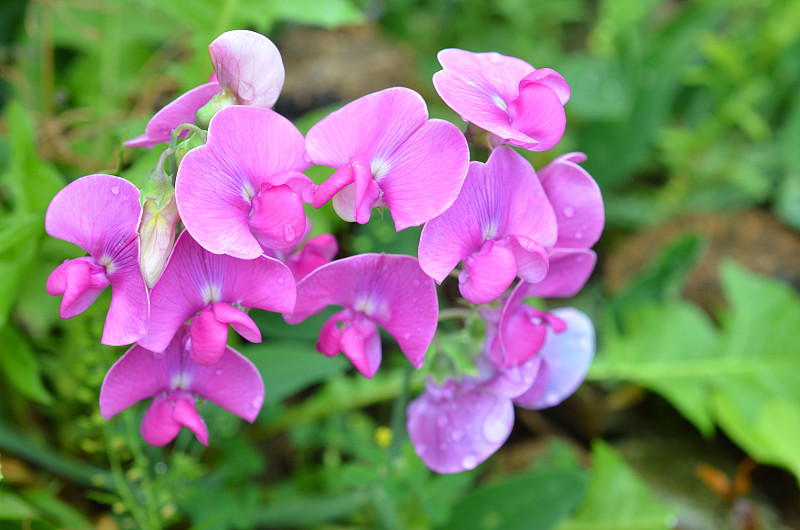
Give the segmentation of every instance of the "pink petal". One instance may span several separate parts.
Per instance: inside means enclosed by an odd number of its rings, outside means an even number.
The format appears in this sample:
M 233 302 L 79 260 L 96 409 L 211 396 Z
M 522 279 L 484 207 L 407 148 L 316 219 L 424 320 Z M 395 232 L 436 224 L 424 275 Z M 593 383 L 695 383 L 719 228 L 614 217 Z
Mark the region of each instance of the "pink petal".
M 172 130 L 185 123 L 194 124 L 197 111 L 209 102 L 220 90 L 220 84 L 213 81 L 194 88 L 183 94 L 168 104 L 156 113 L 146 126 L 146 133 L 126 141 L 122 144 L 129 147 L 137 147 L 142 146 L 150 148 L 159 143 L 169 143 Z M 183 131 L 180 136 L 186 135 L 189 131 Z
M 306 217 L 301 200 L 295 192 L 287 185 L 271 186 L 264 183 L 261 190 L 252 200 L 252 214 L 249 221 L 251 232 L 262 246 L 272 249 L 279 250 L 296 247 L 298 241 L 306 230 Z
M 318 187 L 314 194 L 313 203 L 314 208 L 320 208 L 327 203 L 338 193 L 347 186 L 352 184 L 355 180 L 355 176 L 352 164 L 350 162 L 340 167 L 327 179 Z
M 511 127 L 523 134 L 518 134 L 505 136 L 501 133 L 494 133 L 509 140 L 510 144 L 536 151 L 544 151 L 552 148 L 560 141 L 565 130 L 566 122 L 566 115 L 558 94 L 550 87 L 541 83 L 530 83 L 522 86 L 518 98 L 511 102 L 508 107 L 508 114 L 511 119 Z
M 554 248 L 549 251 L 549 268 L 546 277 L 541 282 L 533 284 L 526 284 L 526 296 L 544 298 L 568 298 L 576 295 L 588 280 L 595 266 L 597 257 L 593 251 L 581 249 L 568 249 Z
M 571 153 L 558 158 L 543 168 L 540 174 L 543 188 L 553 207 L 558 223 L 558 240 L 555 246 L 570 248 L 589 248 L 597 242 L 604 228 L 604 207 L 600 190 L 594 179 L 577 163 L 586 158 L 582 153 Z
M 204 421 L 195 408 L 195 404 L 194 399 L 177 399 L 174 405 L 173 417 L 180 425 L 185 426 L 191 430 L 203 445 L 208 446 L 208 431 Z
M 164 354 L 156 354 L 138 345 L 134 345 L 121 357 L 112 366 L 107 373 L 101 386 L 99 399 L 101 415 L 107 420 L 111 418 L 123 410 L 142 400 L 170 390 L 169 371 L 170 364 L 176 362 L 173 358 L 179 350 L 174 347 Z
M 308 240 L 301 250 L 290 256 L 286 263 L 294 276 L 296 281 L 299 281 L 317 268 L 330 262 L 338 252 L 339 248 L 338 244 L 334 236 L 330 234 L 320 234 Z
M 538 282 L 545 278 L 548 273 L 548 269 L 549 265 L 547 252 L 542 245 L 531 239 L 524 236 L 516 235 L 510 235 L 497 243 L 512 251 L 515 259 L 517 274 L 521 279 L 527 282 Z
M 433 338 L 438 323 L 438 303 L 434 282 L 424 274 L 415 258 L 402 255 L 362 254 L 332 262 L 317 269 L 298 283 L 297 304 L 292 314 L 285 317 L 288 323 L 297 323 L 331 305 L 338 305 L 362 313 L 384 328 L 395 338 L 412 365 L 418 368 L 422 365 L 425 352 Z
M 283 184 L 286 178 L 285 172 L 300 172 L 310 167 L 305 151 L 305 143 L 302 135 L 293 124 L 273 111 L 256 107 L 232 106 L 219 111 L 211 120 L 206 145 L 191 150 L 182 160 L 176 180 L 176 197 L 179 213 L 187 229 L 203 247 L 216 254 L 226 254 L 245 259 L 254 259 L 262 254 L 261 246 L 250 231 L 251 198 L 266 184 Z
M 235 95 L 238 104 L 269 108 L 275 104 L 283 85 L 285 75 L 281 56 L 277 48 L 267 37 L 255 32 L 244 30 L 236 30 L 223 33 L 209 45 L 209 51 L 218 81 L 223 89 Z
M 345 309 L 334 314 L 328 318 L 321 328 L 316 347 L 317 351 L 329 357 L 337 356 L 341 351 L 341 347 L 340 342 L 342 333 L 339 328 L 339 323 L 348 322 L 352 319 L 353 313 L 350 309 Z
M 459 288 L 462 296 L 473 304 L 485 304 L 497 299 L 511 284 L 516 277 L 517 271 L 513 252 L 503 246 L 487 241 L 478 252 L 466 257 L 464 268 L 459 275 Z
M 47 292 L 52 296 L 63 295 L 60 310 L 60 318 L 70 318 L 83 312 L 96 300 L 109 284 L 105 272 L 105 268 L 95 264 L 91 258 L 85 257 L 66 261 L 57 267 L 48 278 L 46 285 Z
M 139 203 L 139 190 L 125 179 L 105 174 L 94 174 L 79 178 L 66 186 L 55 196 L 48 207 L 45 217 L 45 226 L 47 233 L 53 237 L 71 242 L 86 251 L 99 263 L 103 257 L 113 258 L 119 249 L 138 237 L 137 229 L 143 209 Z
M 498 450 L 508 438 L 514 423 L 513 405 L 510 399 L 473 384 L 450 381 L 442 388 L 429 380 L 425 392 L 410 403 L 407 412 L 407 430 L 416 453 L 430 469 L 439 473 L 455 473 L 474 468 Z
M 215 303 L 212 307 L 215 317 L 218 321 L 231 324 L 236 332 L 245 339 L 251 342 L 261 342 L 261 336 L 260 331 L 255 323 L 245 312 L 240 309 L 225 303 Z
M 540 68 L 522 78 L 519 85 L 520 92 L 529 84 L 534 83 L 541 83 L 551 88 L 558 96 L 562 106 L 566 104 L 569 100 L 571 95 L 571 91 L 565 79 L 559 73 L 552 69 L 548 68 Z
M 335 111 L 313 126 L 306 136 L 308 153 L 315 164 L 339 168 L 348 163 L 351 156 L 360 155 L 373 162 L 388 159 L 404 141 L 428 119 L 427 108 L 421 96 L 409 88 L 395 87 L 364 96 Z
M 358 312 L 342 331 L 339 341 L 342 353 L 349 358 L 357 370 L 365 377 L 372 379 L 380 365 L 382 357 L 381 344 L 377 326 L 373 321 Z
M 190 326 L 191 346 L 191 359 L 198 364 L 206 366 L 212 365 L 218 361 L 225 350 L 228 333 L 228 323 L 218 321 L 212 309 L 207 307 L 192 319 Z
M 469 162 L 469 150 L 463 134 L 451 123 L 440 120 L 429 120 L 413 133 L 391 156 L 373 164 L 379 164 L 384 175 L 375 178 L 383 193 L 383 200 L 392 215 L 397 231 L 423 224 L 444 212 L 456 199 L 466 176 Z
M 118 253 L 109 267 L 108 279 L 111 285 L 112 297 L 101 340 L 103 344 L 115 346 L 131 344 L 137 341 L 146 334 L 149 326 L 149 297 L 146 285 L 139 266 L 139 240 L 136 239 Z
M 173 408 L 169 397 L 161 396 L 157 396 L 152 402 L 146 412 L 140 425 L 140 432 L 145 441 L 151 445 L 156 446 L 162 446 L 171 442 L 178 434 L 182 426 L 173 416 Z
M 526 408 L 540 409 L 557 405 L 573 393 L 584 379 L 593 358 L 595 349 L 595 337 L 594 328 L 589 318 L 582 313 L 572 308 L 563 308 L 553 311 L 554 315 L 565 322 L 567 326 L 566 330 L 560 333 L 549 330 L 544 346 L 539 353 L 547 367 L 547 383 L 544 392 L 536 389 L 537 384 L 527 393 L 514 399 L 515 403 Z
M 261 409 L 264 399 L 264 384 L 259 372 L 252 362 L 230 347 L 226 347 L 222 355 L 216 364 L 206 367 L 197 365 L 192 374 L 192 378 L 187 390 L 204 399 L 214 403 L 249 422 L 253 422 Z

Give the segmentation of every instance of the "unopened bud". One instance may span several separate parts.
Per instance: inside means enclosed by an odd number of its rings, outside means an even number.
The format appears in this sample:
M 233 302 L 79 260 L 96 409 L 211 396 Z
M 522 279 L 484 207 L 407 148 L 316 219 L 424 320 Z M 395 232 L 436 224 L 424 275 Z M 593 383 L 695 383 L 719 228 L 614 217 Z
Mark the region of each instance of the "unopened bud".
M 147 199 L 144 204 L 141 224 L 139 229 L 140 241 L 140 262 L 142 274 L 148 287 L 152 288 L 160 277 L 166 265 L 169 256 L 174 244 L 176 228 L 179 218 L 174 193 L 160 209 L 154 199 Z

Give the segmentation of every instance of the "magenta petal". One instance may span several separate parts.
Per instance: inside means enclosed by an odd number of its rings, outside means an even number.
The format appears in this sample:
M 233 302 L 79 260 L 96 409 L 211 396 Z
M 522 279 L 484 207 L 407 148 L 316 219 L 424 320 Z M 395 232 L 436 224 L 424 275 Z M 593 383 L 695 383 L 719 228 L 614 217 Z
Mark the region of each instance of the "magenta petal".
M 207 366 L 216 363 L 222 355 L 225 350 L 228 333 L 228 326 L 227 322 L 220 322 L 216 317 L 213 310 L 210 307 L 202 311 L 192 319 L 190 326 L 191 346 L 191 357 L 193 361 L 201 365 Z
M 512 251 L 514 255 L 516 264 L 517 274 L 522 280 L 533 283 L 538 282 L 545 278 L 548 273 L 549 264 L 547 252 L 542 245 L 531 239 L 524 236 L 516 235 L 512 235 L 505 238 L 498 243 Z
M 108 420 L 123 410 L 142 400 L 170 390 L 169 371 L 169 366 L 176 354 L 173 347 L 165 354 L 156 354 L 138 345 L 134 345 L 121 357 L 112 366 L 107 373 L 101 386 L 99 399 L 101 416 Z
M 373 164 L 380 165 L 384 175 L 375 177 L 383 193 L 383 200 L 389 209 L 398 231 L 425 223 L 444 212 L 456 200 L 467 173 L 469 161 L 469 150 L 464 136 L 456 126 L 443 120 L 429 120 L 418 129 L 389 157 Z
M 520 303 L 511 308 L 504 307 L 504 311 L 500 323 L 500 329 L 498 335 L 501 348 L 492 350 L 492 359 L 498 366 L 517 366 L 524 363 L 540 352 L 548 333 L 548 322 L 545 317 L 545 313 L 532 307 Z M 512 294 L 508 301 L 515 300 Z M 503 356 L 497 356 L 499 352 Z
M 354 213 L 353 217 L 358 224 L 366 224 L 369 220 L 372 209 L 381 195 L 381 191 L 373 178 L 372 171 L 366 159 L 362 157 L 351 157 L 351 165 L 354 176 L 353 188 L 354 194 Z
M 515 278 L 517 273 L 513 251 L 488 240 L 477 253 L 471 255 L 466 258 L 464 268 L 459 275 L 459 289 L 464 298 L 474 304 L 485 304 L 497 299 L 511 284 Z
M 345 187 L 353 183 L 355 178 L 353 168 L 349 162 L 339 168 L 327 179 L 318 187 L 314 194 L 313 203 L 314 208 L 319 208 L 328 202 Z
M 107 275 L 111 285 L 112 297 L 101 340 L 103 344 L 116 346 L 134 343 L 146 334 L 149 326 L 149 297 L 146 285 L 139 266 L 139 240 L 134 240 L 124 249 L 120 250 L 112 264 L 117 269 Z
M 524 77 L 520 82 L 519 88 L 521 92 L 527 84 L 536 83 L 543 84 L 551 88 L 557 95 L 562 106 L 566 104 L 570 99 L 571 91 L 565 79 L 559 73 L 552 69 L 548 68 L 542 68 L 534 71 Z
M 594 269 L 597 257 L 593 251 L 581 249 L 566 249 L 554 248 L 549 253 L 549 268 L 546 277 L 541 282 L 533 284 L 526 284 L 526 296 L 544 298 L 568 298 L 576 295 L 586 283 Z
M 207 144 L 194 149 L 182 159 L 176 179 L 176 199 L 179 213 L 187 229 L 203 247 L 216 254 L 226 254 L 245 259 L 254 259 L 262 254 L 262 249 L 250 230 L 251 199 L 266 184 L 273 185 L 286 183 L 286 173 L 306 170 L 310 165 L 305 152 L 305 143 L 302 135 L 292 123 L 271 110 L 256 107 L 232 106 L 219 111 L 210 121 Z
M 181 399 L 177 399 L 174 404 L 173 417 L 180 425 L 185 426 L 191 430 L 203 445 L 208 446 L 208 431 L 204 421 L 195 408 L 195 403 L 193 398 L 188 397 Z
M 52 296 L 63 295 L 60 310 L 60 318 L 70 318 L 83 312 L 94 302 L 109 284 L 105 272 L 105 268 L 95 264 L 91 258 L 85 257 L 66 261 L 57 267 L 48 278 L 46 285 L 47 292 Z
M 306 218 L 301 200 L 294 191 L 287 185 L 272 186 L 264 185 L 259 193 L 252 200 L 252 214 L 249 221 L 251 231 L 261 245 L 270 249 L 281 250 L 296 247 L 298 239 L 302 237 L 306 229 Z
M 335 111 L 313 126 L 306 136 L 308 153 L 315 164 L 339 168 L 347 164 L 351 156 L 360 155 L 371 161 L 389 159 L 396 149 L 416 130 L 428 119 L 427 108 L 422 97 L 411 89 L 400 87 L 395 87 L 364 96 Z
M 223 33 L 209 45 L 209 51 L 218 82 L 224 90 L 235 95 L 238 104 L 269 108 L 275 104 L 283 85 L 285 75 L 282 60 L 278 49 L 267 37 L 255 32 L 244 30 L 234 30 Z
M 94 174 L 79 178 L 66 186 L 55 196 L 48 207 L 45 217 L 45 226 L 47 233 L 53 237 L 74 243 L 94 257 L 96 263 L 101 263 L 103 257 L 113 258 L 120 247 L 124 247 L 129 241 L 138 237 L 137 229 L 142 213 L 142 208 L 139 202 L 139 190 L 125 179 L 105 174 Z
M 558 223 L 558 240 L 554 246 L 572 248 L 589 248 L 597 242 L 604 227 L 604 207 L 601 193 L 596 181 L 576 162 L 585 159 L 581 152 L 560 156 L 540 171 L 541 182 L 547 196 L 553 207 Z
M 407 430 L 416 453 L 429 468 L 439 473 L 455 473 L 474 468 L 498 450 L 507 439 L 514 424 L 513 406 L 510 399 L 469 383 L 461 384 L 451 381 L 440 387 L 429 381 L 425 392 L 410 403 L 407 412 Z
M 338 252 L 339 246 L 334 236 L 330 234 L 320 234 L 308 240 L 301 250 L 290 256 L 286 263 L 297 281 L 299 281 L 317 268 L 330 262 Z
M 365 377 L 372 378 L 378 370 L 382 357 L 380 338 L 376 324 L 358 312 L 341 333 L 339 342 L 343 354 L 349 358 L 357 370 Z
M 549 369 L 547 363 L 542 360 L 541 357 L 534 358 L 540 362 L 540 369 L 534 381 L 528 389 L 523 393 L 514 398 L 514 403 L 522 407 L 535 409 L 540 407 L 536 406 L 542 399 L 547 389 L 549 382 Z
M 317 269 L 297 284 L 297 304 L 292 314 L 285 317 L 289 323 L 297 323 L 331 305 L 336 305 L 360 312 L 388 331 L 397 341 L 400 347 L 413 366 L 419 368 L 424 360 L 424 355 L 434 335 L 438 321 L 438 302 L 434 283 L 420 268 L 417 260 L 411 256 L 378 254 L 362 254 L 332 262 Z
M 198 110 L 209 102 L 220 90 L 220 84 L 213 81 L 194 88 L 183 94 L 168 104 L 156 113 L 146 126 L 146 133 L 126 141 L 123 145 L 130 147 L 137 147 L 142 146 L 150 148 L 159 143 L 166 143 L 170 141 L 171 131 L 185 123 L 193 124 Z M 181 132 L 180 137 L 187 134 L 188 130 Z
M 242 310 L 225 303 L 216 303 L 212 305 L 215 318 L 219 321 L 225 323 L 229 323 L 240 336 L 251 342 L 261 342 L 261 336 L 260 331 L 257 326 L 249 316 Z
M 521 88 L 519 97 L 510 103 L 508 109 L 512 127 L 524 135 L 516 135 L 506 138 L 514 145 L 535 151 L 544 151 L 552 148 L 560 141 L 565 130 L 566 118 L 564 108 L 557 93 L 547 85 L 539 83 L 530 83 Z
M 173 407 L 168 396 L 156 396 L 148 408 L 144 416 L 140 425 L 140 431 L 144 440 L 151 445 L 156 446 L 162 446 L 171 442 L 178 434 L 182 426 L 173 416 Z
M 518 365 L 504 367 L 498 366 L 493 367 L 496 373 L 489 379 L 481 383 L 483 388 L 510 399 L 518 396 L 526 392 L 537 379 L 542 368 L 543 364 L 537 355 L 523 363 Z
M 582 313 L 572 308 L 564 308 L 553 311 L 554 315 L 566 323 L 567 329 L 561 333 L 555 333 L 551 329 L 539 354 L 547 366 L 548 379 L 546 389 L 538 399 L 527 399 L 527 394 L 514 399 L 516 403 L 527 408 L 540 409 L 557 405 L 573 393 L 585 378 L 595 352 L 595 332 L 590 319 Z
M 264 399 L 264 384 L 260 374 L 252 362 L 230 347 L 226 347 L 218 362 L 212 366 L 207 367 L 199 366 L 194 370 L 191 382 L 186 389 L 203 399 L 213 402 L 228 411 L 250 422 L 254 421 L 261 409 Z
M 328 318 L 321 328 L 316 347 L 317 351 L 329 357 L 333 357 L 341 352 L 341 347 L 340 343 L 341 337 L 341 332 L 339 328 L 339 323 L 344 322 L 349 322 L 352 318 L 353 312 L 347 308 L 334 314 Z

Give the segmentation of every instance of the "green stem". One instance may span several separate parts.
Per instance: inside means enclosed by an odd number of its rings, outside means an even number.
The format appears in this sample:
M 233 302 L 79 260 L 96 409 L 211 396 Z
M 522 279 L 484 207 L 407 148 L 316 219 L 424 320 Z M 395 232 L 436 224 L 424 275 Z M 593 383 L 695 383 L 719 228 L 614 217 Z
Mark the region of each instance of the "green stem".
M 151 525 L 147 514 L 143 512 L 131 489 L 122 469 L 121 459 L 118 452 L 109 436 L 110 427 L 106 426 L 105 433 L 107 453 L 111 470 L 112 479 L 117 493 L 130 512 L 137 524 L 138 528 L 153 528 L 154 530 L 160 528 L 160 523 L 156 520 L 156 526 Z

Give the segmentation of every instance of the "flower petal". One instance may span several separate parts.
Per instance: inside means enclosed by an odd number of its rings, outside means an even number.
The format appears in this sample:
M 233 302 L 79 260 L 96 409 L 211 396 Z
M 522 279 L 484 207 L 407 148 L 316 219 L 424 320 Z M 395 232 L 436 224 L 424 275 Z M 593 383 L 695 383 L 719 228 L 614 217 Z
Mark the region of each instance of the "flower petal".
M 203 445 L 208 446 L 208 430 L 204 421 L 195 408 L 195 402 L 193 398 L 185 398 L 175 400 L 173 412 L 173 417 L 180 425 L 185 426 L 191 430 Z
M 317 268 L 330 262 L 338 252 L 339 248 L 338 243 L 333 235 L 325 233 L 321 234 L 309 239 L 304 245 L 301 250 L 289 257 L 286 263 L 294 276 L 296 281 L 299 281 Z
M 255 323 L 245 312 L 240 309 L 225 303 L 216 303 L 212 305 L 215 318 L 219 321 L 225 323 L 229 323 L 240 336 L 251 342 L 261 342 L 261 336 L 260 331 Z
M 105 272 L 105 268 L 95 264 L 91 258 L 85 257 L 66 261 L 57 267 L 48 278 L 46 285 L 47 292 L 52 296 L 63 295 L 60 310 L 60 317 L 66 319 L 78 315 L 87 309 L 99 296 L 109 284 Z
M 174 440 L 177 436 L 182 426 L 173 416 L 173 407 L 168 396 L 156 396 L 148 408 L 144 416 L 140 425 L 140 431 L 144 440 L 151 445 L 156 446 L 162 446 L 167 444 Z
M 597 257 L 593 251 L 582 249 L 568 249 L 554 248 L 548 253 L 549 265 L 547 275 L 542 281 L 532 284 L 526 284 L 526 292 L 524 296 L 544 298 L 568 298 L 576 295 L 585 285 L 594 269 Z
M 491 241 L 487 241 L 479 251 L 466 258 L 464 267 L 459 276 L 459 288 L 462 296 L 473 304 L 485 304 L 497 299 L 511 284 L 517 275 L 516 263 L 513 252 L 501 245 L 495 244 Z
M 508 105 L 508 113 L 511 119 L 511 126 L 523 135 L 509 135 L 508 140 L 514 145 L 535 151 L 544 151 L 552 148 L 560 141 L 565 130 L 566 122 L 566 115 L 558 93 L 549 86 L 542 83 L 531 83 L 521 85 L 519 97 Z M 502 134 L 495 133 L 502 137 Z
M 341 333 L 339 341 L 342 353 L 349 358 L 355 367 L 364 377 L 372 378 L 379 368 L 382 358 L 381 344 L 377 326 L 373 321 L 358 312 Z
M 209 46 L 209 51 L 218 82 L 223 89 L 232 93 L 236 96 L 238 104 L 269 108 L 274 105 L 283 86 L 285 74 L 280 52 L 270 39 L 258 33 L 246 30 L 234 30 L 225 32 L 214 40 Z
M 191 358 L 195 363 L 206 366 L 215 364 L 220 358 L 225 350 L 228 334 L 228 322 L 219 322 L 211 308 L 206 308 L 193 318 L 190 325 L 191 347 Z
M 165 353 L 161 354 L 154 353 L 138 345 L 134 345 L 114 363 L 105 376 L 100 391 L 99 399 L 101 416 L 107 420 L 111 418 L 123 410 L 142 400 L 170 390 L 169 372 L 172 365 L 178 366 L 180 353 L 180 344 L 173 343 Z
M 253 235 L 263 247 L 278 250 L 282 250 L 296 247 L 298 241 L 306 231 L 306 217 L 301 200 L 294 191 L 287 185 L 270 186 L 265 184 L 260 191 L 252 200 L 252 214 L 249 220 L 250 229 Z

